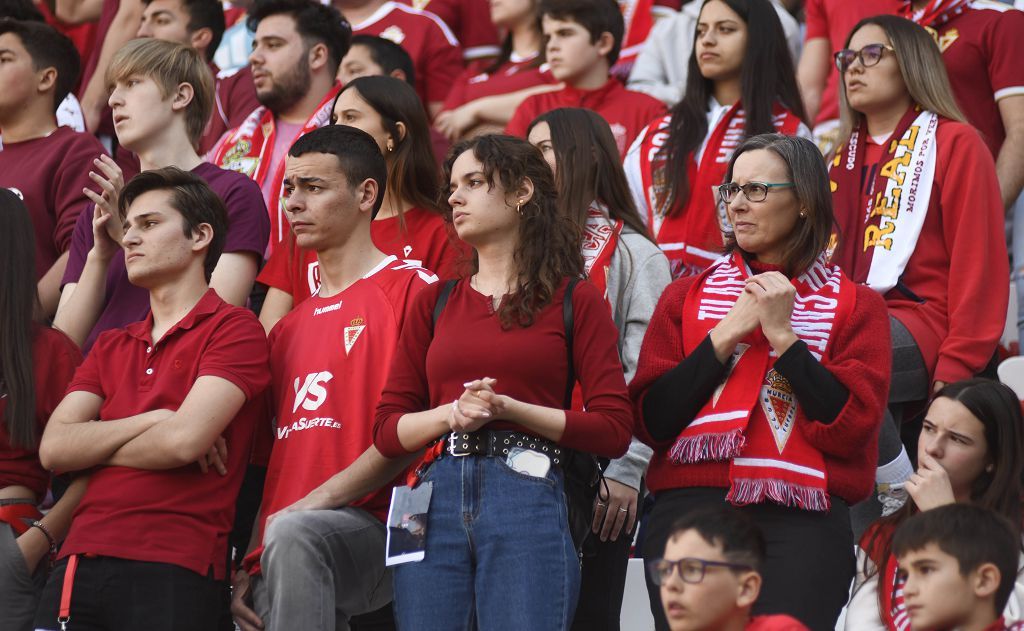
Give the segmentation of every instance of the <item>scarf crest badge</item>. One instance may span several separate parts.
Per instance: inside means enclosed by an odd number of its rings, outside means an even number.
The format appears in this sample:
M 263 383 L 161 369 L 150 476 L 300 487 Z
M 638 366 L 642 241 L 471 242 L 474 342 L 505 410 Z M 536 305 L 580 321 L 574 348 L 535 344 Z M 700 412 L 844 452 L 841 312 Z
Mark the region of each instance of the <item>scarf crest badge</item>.
M 766 417 L 780 455 L 782 454 L 794 428 L 797 408 L 795 396 L 792 386 L 786 378 L 772 368 L 768 373 L 761 389 L 760 403 Z

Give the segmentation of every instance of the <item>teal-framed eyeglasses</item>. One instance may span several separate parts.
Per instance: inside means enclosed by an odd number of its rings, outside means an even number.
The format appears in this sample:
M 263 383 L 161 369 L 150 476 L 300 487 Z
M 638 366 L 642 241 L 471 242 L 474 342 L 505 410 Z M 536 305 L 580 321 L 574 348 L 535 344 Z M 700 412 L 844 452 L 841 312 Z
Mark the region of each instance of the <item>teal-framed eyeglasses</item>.
M 747 200 L 751 202 L 760 202 L 765 201 L 770 190 L 788 188 L 795 186 L 794 182 L 771 183 L 773 182 L 749 182 L 741 186 L 734 182 L 730 182 L 718 186 L 719 197 L 723 203 L 728 204 L 732 202 L 741 191 Z

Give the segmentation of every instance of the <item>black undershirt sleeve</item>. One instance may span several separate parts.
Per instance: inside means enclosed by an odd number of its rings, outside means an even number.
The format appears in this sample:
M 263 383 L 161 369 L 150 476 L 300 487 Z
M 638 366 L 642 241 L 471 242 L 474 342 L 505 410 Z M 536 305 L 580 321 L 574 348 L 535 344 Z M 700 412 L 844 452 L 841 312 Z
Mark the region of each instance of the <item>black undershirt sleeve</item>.
M 698 347 L 675 367 L 668 371 L 650 386 L 643 400 L 642 408 L 645 426 L 651 438 L 659 442 L 669 441 L 679 435 L 689 424 L 712 395 L 725 373 L 727 365 L 719 362 L 709 334 Z
M 789 381 L 796 397 L 806 417 L 823 424 L 829 424 L 836 420 L 849 398 L 849 390 L 826 368 L 811 354 L 805 342 L 797 341 L 775 362 L 774 369 Z

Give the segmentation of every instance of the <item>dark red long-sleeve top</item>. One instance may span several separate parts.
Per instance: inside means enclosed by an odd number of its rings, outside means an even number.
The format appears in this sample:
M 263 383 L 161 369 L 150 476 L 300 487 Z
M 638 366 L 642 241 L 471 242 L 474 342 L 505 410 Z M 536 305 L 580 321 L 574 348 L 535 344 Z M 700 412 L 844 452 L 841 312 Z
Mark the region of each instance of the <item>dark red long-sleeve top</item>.
M 799 426 L 807 440 L 824 455 L 828 479 L 828 491 L 850 503 L 859 501 L 868 495 L 872 487 L 877 460 L 877 438 L 889 385 L 891 362 L 888 320 L 884 303 L 875 292 L 864 286 L 857 286 L 855 305 L 844 326 L 834 331 L 829 354 L 823 358 L 822 364 L 849 393 L 845 403 L 834 419 L 827 422 L 805 419 Z M 663 375 L 677 366 L 684 358 L 682 320 L 686 296 L 697 276 L 676 280 L 666 288 L 655 310 L 641 348 L 636 375 L 630 385 L 630 393 L 635 403 L 636 435 L 655 450 L 648 470 L 647 485 L 653 491 L 692 487 L 729 487 L 729 461 L 679 465 L 670 462 L 668 453 L 677 436 L 660 441 L 652 437 L 643 414 L 644 398 L 651 386 Z M 681 419 L 680 431 L 693 419 Z
M 408 453 L 398 440 L 397 425 L 403 414 L 425 411 L 461 397 L 466 381 L 488 377 L 496 379 L 495 391 L 526 403 L 563 409 L 567 372 L 566 344 L 563 319 L 563 303 L 566 281 L 556 290 L 551 303 L 537 314 L 532 326 L 503 329 L 489 297 L 478 293 L 464 278 L 455 285 L 436 325 L 432 325 L 434 308 L 444 283 L 436 283 L 418 294 L 404 326 L 390 372 L 377 409 L 373 441 L 383 456 L 396 457 Z M 559 445 L 610 458 L 620 457 L 628 448 L 632 433 L 632 413 L 617 349 L 618 334 L 601 293 L 593 284 L 579 282 L 573 293 L 573 362 L 587 411 L 566 411 L 566 426 Z M 515 424 L 497 419 L 487 424 L 484 429 L 529 431 Z

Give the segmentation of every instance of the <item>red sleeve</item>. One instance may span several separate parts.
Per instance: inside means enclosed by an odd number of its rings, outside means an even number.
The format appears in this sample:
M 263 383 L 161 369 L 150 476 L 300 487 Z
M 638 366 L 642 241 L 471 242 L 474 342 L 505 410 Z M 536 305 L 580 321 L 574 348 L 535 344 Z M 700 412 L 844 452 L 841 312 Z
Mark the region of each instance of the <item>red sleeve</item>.
M 73 230 L 69 250 L 69 257 L 61 283 L 61 288 L 68 283 L 78 283 L 85 266 L 88 253 L 94 245 L 92 229 L 92 208 L 91 206 L 80 212 Z
M 293 251 L 296 246 L 290 232 L 285 241 L 275 249 L 255 280 L 261 284 L 283 291 L 294 297 L 293 286 Z
M 633 423 L 630 404 L 618 351 L 618 332 L 610 316 L 607 303 L 596 286 L 590 283 L 579 283 L 573 293 L 573 357 L 576 376 L 581 388 L 585 411 L 566 410 L 565 430 L 559 444 L 593 454 L 616 458 L 624 454 L 630 444 Z
M 435 23 L 431 33 L 427 33 L 427 45 L 424 52 L 427 58 L 423 63 L 425 74 L 423 79 L 427 103 L 444 101 L 451 86 L 462 71 L 462 58 L 461 51 L 456 42 L 452 42 L 448 34 L 439 26 Z
M 460 25 L 457 29 L 465 57 L 473 59 L 483 56 L 497 55 L 499 48 L 499 36 L 498 31 L 491 19 L 489 2 L 477 0 L 460 0 L 462 13 Z
M 538 114 L 539 102 L 538 95 L 534 95 L 524 100 L 515 111 L 512 117 L 509 121 L 505 129 L 506 134 L 518 137 L 525 138 L 527 129 L 529 125 Z
M 1024 66 L 1021 62 L 1024 58 L 1024 11 L 1014 10 L 1007 10 L 996 21 L 988 45 L 988 69 L 989 79 L 997 99 L 1013 95 L 1024 95 Z
M 43 337 L 34 358 L 37 367 L 36 383 L 37 417 L 45 422 L 50 416 L 64 396 L 68 385 L 74 376 L 77 368 L 82 362 L 82 355 L 78 348 L 66 335 L 56 329 L 42 328 L 37 334 Z
M 827 17 L 825 13 L 824 0 L 807 0 L 805 7 L 805 19 L 806 25 L 805 42 L 817 38 L 829 38 L 829 31 Z
M 241 125 L 248 116 L 261 105 L 257 98 L 250 67 L 246 65 L 234 74 L 222 80 L 222 84 L 225 88 L 222 93 L 222 103 L 225 108 L 224 114 L 227 120 L 227 129 L 232 129 Z
M 254 315 L 248 310 L 241 308 L 232 308 L 230 313 L 223 318 L 200 355 L 197 376 L 214 376 L 226 379 L 241 389 L 248 401 L 259 395 L 270 383 L 269 356 L 269 348 L 264 330 Z
M 70 384 L 67 388 L 66 394 L 76 391 L 90 392 L 106 399 L 107 395 L 103 388 L 101 367 L 108 362 L 116 361 L 116 354 L 110 350 L 116 346 L 112 342 L 118 335 L 127 335 L 120 329 L 112 329 L 100 334 L 89 353 L 75 371 Z
M 933 379 L 949 383 L 971 377 L 980 371 L 990 360 L 1003 331 L 1007 309 L 1009 269 L 1004 230 L 1004 210 L 992 155 L 976 130 L 965 124 L 942 122 L 938 130 L 938 158 L 933 195 L 938 194 L 945 242 L 950 261 L 947 293 L 948 331 L 939 348 L 938 359 Z
M 471 78 L 480 73 L 477 64 L 472 64 L 463 71 L 453 83 L 444 101 L 443 110 L 452 110 L 468 102 L 465 95 L 466 86 Z
M 666 287 L 660 298 L 652 315 L 642 343 L 635 375 L 629 386 L 630 395 L 634 408 L 634 434 L 644 442 L 654 447 L 663 446 L 674 442 L 675 437 L 663 444 L 651 438 L 647 431 L 643 416 L 643 398 L 650 386 L 667 372 L 678 365 L 685 357 L 683 350 L 682 319 L 683 307 L 686 296 L 697 277 L 686 277 L 674 281 Z
M 102 147 L 94 137 L 84 134 L 76 134 L 74 140 L 66 145 L 63 161 L 64 167 L 57 172 L 53 183 L 55 204 L 55 229 L 53 240 L 57 251 L 63 253 L 69 249 L 75 224 L 81 212 L 92 204 L 82 191 L 84 187 L 98 192 L 98 187 L 88 176 L 93 160 L 99 157 L 104 152 Z M 39 270 L 42 274 L 46 270 Z
M 830 357 L 825 367 L 849 392 L 848 401 L 832 423 L 825 424 L 814 421 L 804 421 L 801 428 L 809 443 L 828 456 L 857 465 L 858 470 L 871 471 L 877 466 L 877 437 L 887 400 L 891 371 L 892 348 L 890 338 L 888 312 L 883 298 L 867 286 L 857 286 L 856 291 L 856 304 L 846 323 L 831 342 Z
M 444 282 L 435 284 L 417 293 L 407 314 L 393 358 L 388 377 L 377 406 L 373 431 L 375 445 L 384 457 L 395 458 L 408 453 L 398 440 L 398 421 L 404 414 L 425 411 L 431 406 L 426 371 L 426 355 L 433 337 L 433 310 Z

